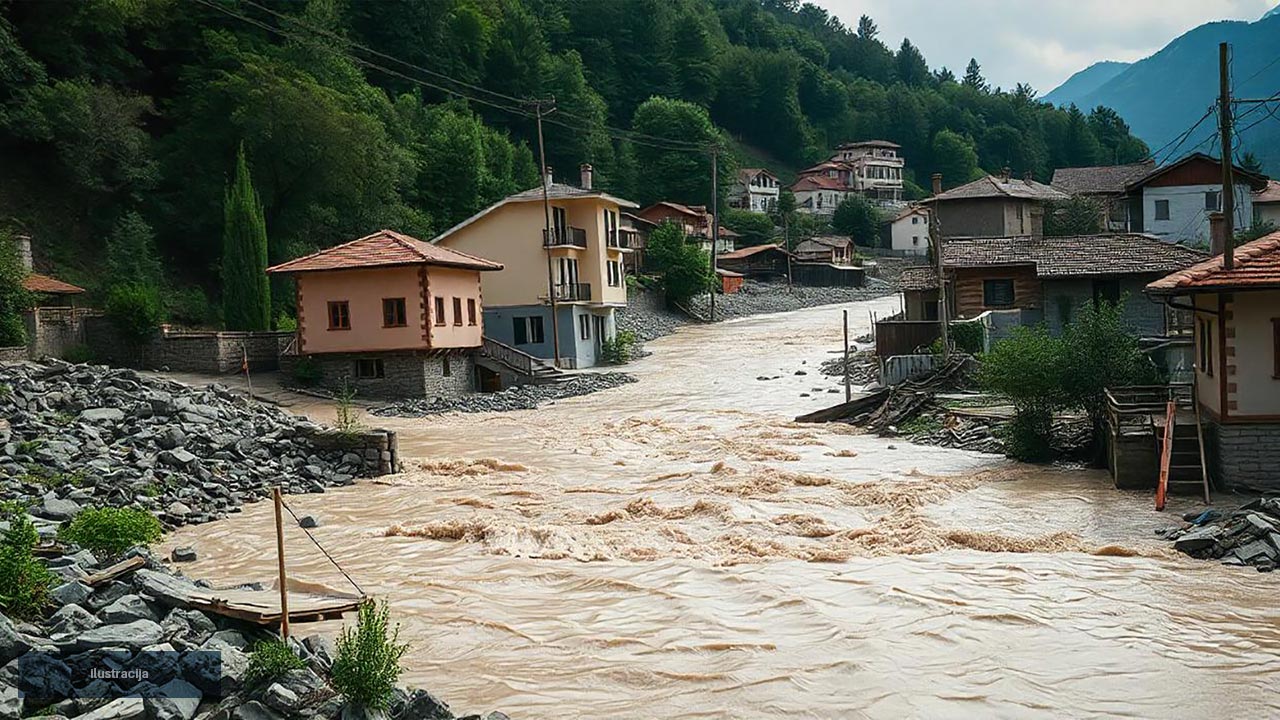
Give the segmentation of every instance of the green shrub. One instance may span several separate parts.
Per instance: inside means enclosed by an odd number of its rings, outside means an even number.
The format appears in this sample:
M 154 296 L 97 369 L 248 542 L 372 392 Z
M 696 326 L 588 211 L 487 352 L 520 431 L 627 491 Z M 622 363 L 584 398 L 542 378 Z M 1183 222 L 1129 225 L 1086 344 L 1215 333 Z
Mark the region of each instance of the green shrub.
M 65 486 L 82 487 L 87 481 L 83 471 L 61 472 L 45 466 L 34 463 L 28 463 L 25 468 L 25 472 L 19 477 L 20 481 L 28 484 L 37 485 L 48 488 L 56 488 Z M 70 423 L 60 422 L 59 424 L 65 425 Z
M 92 363 L 95 358 L 94 352 L 89 346 L 82 344 L 70 346 L 63 353 L 63 359 L 70 363 L 79 364 Z
M 949 324 L 949 333 L 955 347 L 961 351 L 973 355 L 977 355 L 983 352 L 984 338 L 983 326 L 977 322 L 955 322 Z
M 246 676 L 246 682 L 251 685 L 266 685 L 280 678 L 290 671 L 305 668 L 305 663 L 289 646 L 286 642 L 276 638 L 272 638 L 257 643 L 250 654 L 249 665 Z
M 158 332 L 165 318 L 164 307 L 157 287 L 136 283 L 128 283 L 111 287 L 104 310 L 124 337 L 131 342 L 140 343 L 146 342 Z
M 296 332 L 298 327 L 296 318 L 282 311 L 277 316 L 275 324 L 276 330 L 284 332 Z
M 337 653 L 332 669 L 332 686 L 356 705 L 369 709 L 380 710 L 387 708 L 402 669 L 398 663 L 408 649 L 408 645 L 398 643 L 399 627 L 388 628 L 389 611 L 385 603 L 379 604 L 369 602 L 360 607 L 356 629 L 345 626 L 337 642 Z
M 116 508 L 104 507 L 86 509 L 79 513 L 60 533 L 60 537 L 66 541 L 74 543 L 94 553 L 109 556 L 117 556 L 137 545 L 148 545 L 159 539 L 162 529 L 158 520 L 148 512 L 131 508 Z
M 0 608 L 8 615 L 21 619 L 32 619 L 39 616 L 47 602 L 49 590 L 56 579 L 45 565 L 33 556 L 33 550 L 38 541 L 38 534 L 24 508 L 11 503 L 0 512 L 0 516 L 10 522 L 10 527 L 0 538 Z
M 1052 413 L 1045 410 L 1023 410 L 1016 413 L 1013 419 L 1001 429 L 1000 434 L 1005 444 L 1005 453 L 1010 457 L 1024 462 L 1037 463 L 1047 462 L 1052 459 Z
M 304 387 L 316 387 L 323 379 L 323 372 L 321 366 L 314 358 L 304 357 L 297 360 L 293 365 L 290 371 L 290 377 L 297 386 Z
M 211 303 L 204 290 L 197 286 L 189 286 L 170 290 L 167 294 L 165 306 L 172 321 L 182 326 L 195 328 L 216 327 L 220 324 L 218 307 Z
M 625 364 L 633 358 L 638 341 L 636 334 L 632 331 L 626 330 L 616 331 L 615 337 L 603 340 L 601 344 L 601 361 L 610 364 Z
M 337 395 L 337 401 L 335 421 L 335 428 L 342 434 L 352 436 L 364 432 L 365 428 L 354 405 L 355 389 L 344 379 Z

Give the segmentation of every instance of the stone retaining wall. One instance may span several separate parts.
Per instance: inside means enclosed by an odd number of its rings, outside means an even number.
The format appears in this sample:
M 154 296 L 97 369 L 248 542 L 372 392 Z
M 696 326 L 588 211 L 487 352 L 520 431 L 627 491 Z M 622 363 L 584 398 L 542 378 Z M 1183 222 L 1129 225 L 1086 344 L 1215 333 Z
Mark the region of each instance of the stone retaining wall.
M 285 355 L 280 360 L 280 369 L 291 376 L 300 363 L 309 362 L 314 364 L 319 374 L 319 386 L 333 392 L 339 392 L 345 387 L 353 391 L 357 399 L 449 398 L 467 394 L 474 389 L 474 359 L 470 353 L 454 353 L 443 355 L 414 352 L 392 353 Z M 361 360 L 381 361 L 382 377 L 357 377 L 357 363 Z
M 1280 423 L 1221 424 L 1210 421 L 1206 439 L 1209 445 L 1210 459 L 1214 477 L 1220 486 L 1231 490 L 1280 491 L 1280 474 L 1276 470 L 1280 465 Z
M 398 440 L 395 432 L 382 429 L 374 429 L 356 433 L 344 433 L 332 429 L 326 428 L 309 436 L 312 445 L 321 450 L 346 450 L 360 455 L 364 463 L 363 477 L 376 477 L 399 472 Z
M 28 350 L 26 346 L 14 346 L 10 347 L 0 347 L 0 363 L 11 363 L 22 362 L 28 359 Z
M 93 317 L 85 322 L 85 341 L 92 351 L 96 361 L 114 365 L 148 369 L 168 368 L 169 370 L 215 374 L 239 372 L 246 354 L 251 370 L 276 370 L 279 366 L 280 354 L 293 339 L 293 333 L 280 331 L 251 332 L 166 330 L 149 342 L 141 345 L 127 341 L 107 318 Z

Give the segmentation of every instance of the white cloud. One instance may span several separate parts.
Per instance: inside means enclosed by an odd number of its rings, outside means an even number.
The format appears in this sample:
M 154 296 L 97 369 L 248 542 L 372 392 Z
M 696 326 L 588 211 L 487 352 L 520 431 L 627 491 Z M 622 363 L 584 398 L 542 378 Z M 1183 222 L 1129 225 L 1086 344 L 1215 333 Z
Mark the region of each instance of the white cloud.
M 1008 88 L 1019 82 L 1028 82 L 1043 94 L 1077 71 L 1100 60 L 1134 61 L 1150 55 L 1181 34 L 1201 24 L 1217 20 L 1256 20 L 1276 4 L 1274 0 L 1029 0 L 811 0 L 853 28 L 862 14 L 870 15 L 879 26 L 881 39 L 893 49 L 906 37 L 922 50 L 932 67 L 948 66 L 959 75 L 971 56 L 979 61 L 989 82 Z

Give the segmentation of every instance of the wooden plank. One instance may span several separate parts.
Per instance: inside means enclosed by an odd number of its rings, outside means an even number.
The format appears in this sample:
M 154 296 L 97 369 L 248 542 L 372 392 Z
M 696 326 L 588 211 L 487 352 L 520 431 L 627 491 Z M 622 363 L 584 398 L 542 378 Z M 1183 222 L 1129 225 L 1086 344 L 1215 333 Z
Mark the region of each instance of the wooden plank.
M 818 423 L 831 422 L 856 416 L 864 412 L 868 412 L 875 409 L 889 394 L 889 389 L 882 389 L 856 397 L 851 401 L 796 417 L 794 422 L 803 423 Z
M 117 563 L 103 570 L 86 577 L 83 582 L 89 586 L 94 587 L 135 571 L 145 566 L 146 562 L 142 557 L 133 557 Z

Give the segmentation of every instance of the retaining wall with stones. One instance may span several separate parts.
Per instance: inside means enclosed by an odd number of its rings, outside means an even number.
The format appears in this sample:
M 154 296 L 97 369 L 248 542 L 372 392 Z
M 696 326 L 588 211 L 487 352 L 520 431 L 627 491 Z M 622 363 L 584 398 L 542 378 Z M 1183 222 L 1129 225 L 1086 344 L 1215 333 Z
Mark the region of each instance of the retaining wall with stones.
M 280 368 L 286 375 L 296 375 L 299 365 L 306 362 L 313 363 L 319 374 L 318 384 L 327 390 L 338 392 L 345 387 L 354 391 L 357 399 L 449 398 L 467 394 L 474 389 L 474 359 L 470 353 L 454 353 L 443 355 L 412 352 L 392 353 L 285 355 L 280 360 Z M 361 360 L 381 362 L 381 377 L 359 377 L 358 364 Z
M 356 433 L 344 433 L 327 428 L 311 434 L 308 438 L 313 446 L 319 450 L 343 450 L 360 455 L 363 461 L 365 477 L 377 477 L 398 472 L 400 467 L 396 432 L 382 429 L 374 429 Z
M 1280 423 L 1223 424 L 1210 422 L 1208 436 L 1213 474 L 1219 485 L 1227 489 L 1280 492 L 1280 438 Z
M 0 363 L 14 363 L 24 361 L 28 359 L 28 350 L 26 346 L 14 346 L 12 347 L 4 347 L 0 348 Z
M 167 368 L 174 371 L 220 374 L 239 372 L 246 356 L 251 370 L 273 370 L 279 367 L 281 353 L 293 339 L 294 333 L 281 331 L 252 332 L 164 330 L 149 342 L 139 345 L 124 338 L 109 319 L 104 317 L 86 318 L 83 338 L 97 361 L 120 366 L 148 369 Z

